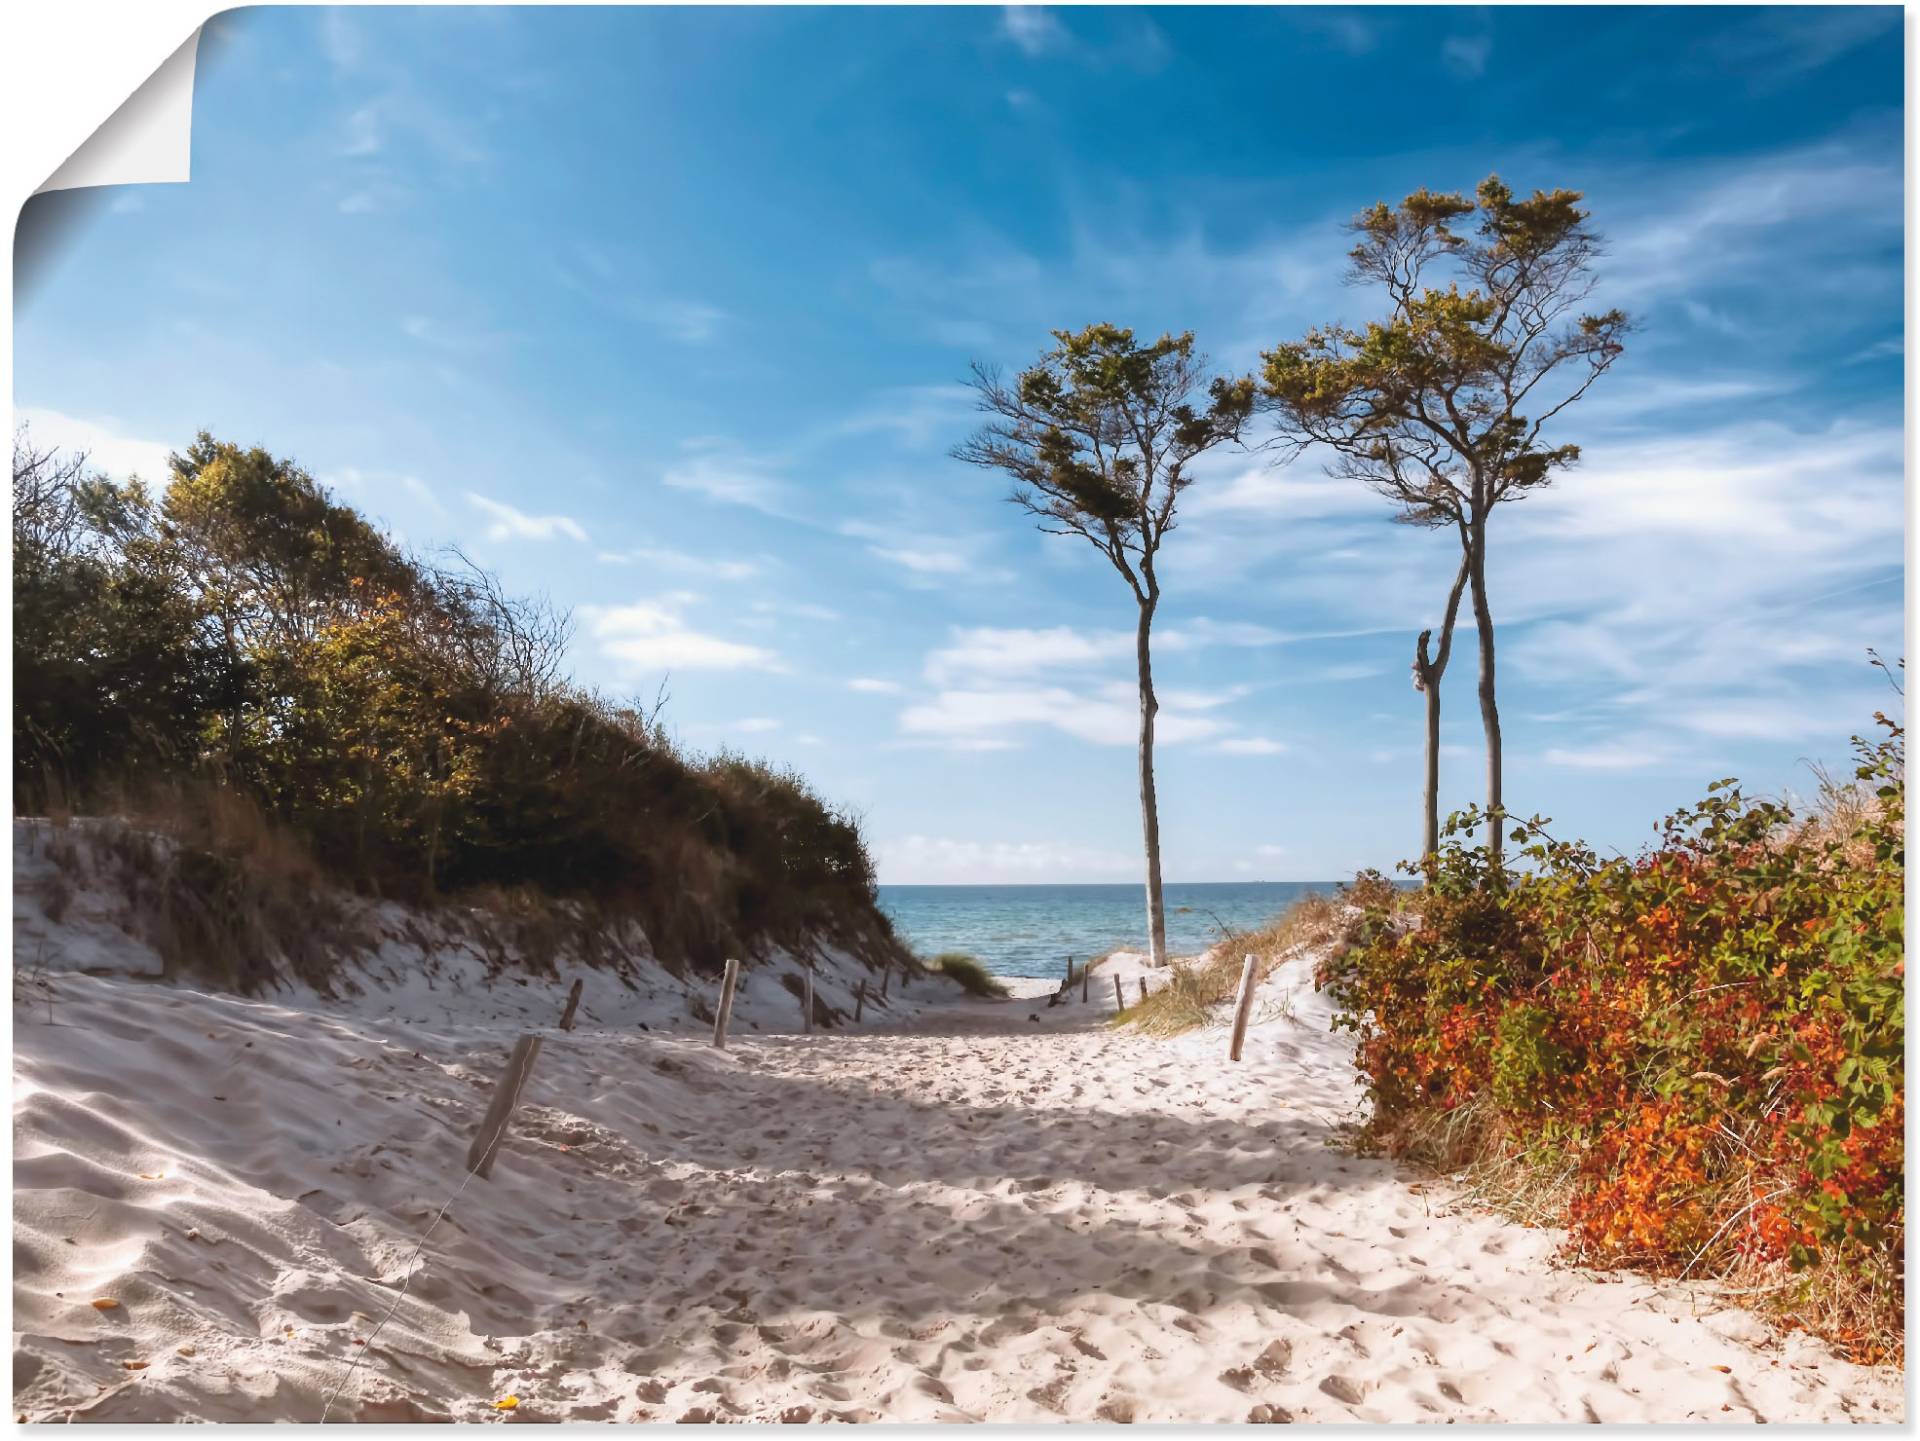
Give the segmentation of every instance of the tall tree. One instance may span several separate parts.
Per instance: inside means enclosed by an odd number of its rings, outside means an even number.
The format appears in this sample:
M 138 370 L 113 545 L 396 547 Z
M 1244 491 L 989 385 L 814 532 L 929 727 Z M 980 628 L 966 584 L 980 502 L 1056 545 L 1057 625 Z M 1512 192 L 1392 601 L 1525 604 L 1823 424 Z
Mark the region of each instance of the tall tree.
M 1394 207 L 1380 202 L 1356 218 L 1349 279 L 1385 289 L 1389 311 L 1362 331 L 1328 325 L 1264 353 L 1263 387 L 1289 443 L 1324 445 L 1336 455 L 1336 469 L 1387 495 L 1407 523 L 1456 530 L 1468 578 L 1479 645 L 1479 696 L 1487 750 L 1488 850 L 1499 867 L 1503 821 L 1501 736 L 1496 697 L 1494 631 L 1486 579 L 1487 526 L 1494 507 L 1543 487 L 1580 457 L 1578 445 L 1545 443 L 1544 428 L 1591 387 L 1621 353 L 1629 320 L 1620 310 L 1585 311 L 1600 243 L 1574 190 L 1539 191 L 1521 201 L 1494 175 L 1481 183 L 1473 197 L 1419 190 Z
M 981 408 L 993 418 L 953 453 L 963 461 L 1007 473 L 1014 480 L 1011 501 L 1036 518 L 1043 533 L 1078 536 L 1100 550 L 1125 580 L 1137 603 L 1136 652 L 1140 714 L 1138 764 L 1146 865 L 1147 916 L 1152 963 L 1166 963 L 1159 829 L 1153 763 L 1156 700 L 1151 669 L 1151 627 L 1162 592 L 1156 563 L 1165 536 L 1175 528 L 1179 498 L 1192 481 L 1189 467 L 1197 456 L 1240 435 L 1256 402 L 1252 378 L 1209 377 L 1205 358 L 1195 353 L 1192 332 L 1140 345 L 1131 330 L 1098 323 L 1078 332 L 1055 331 L 1056 346 L 1008 384 L 991 367 L 973 366 Z
M 1417 639 L 1413 675 L 1415 688 L 1424 694 L 1426 706 L 1425 780 L 1423 798 L 1422 860 L 1438 851 L 1438 803 L 1440 724 L 1440 685 L 1449 661 L 1453 635 L 1463 592 L 1468 580 L 1468 568 L 1464 557 L 1449 595 L 1442 623 L 1438 650 L 1429 655 L 1430 630 L 1423 630 Z

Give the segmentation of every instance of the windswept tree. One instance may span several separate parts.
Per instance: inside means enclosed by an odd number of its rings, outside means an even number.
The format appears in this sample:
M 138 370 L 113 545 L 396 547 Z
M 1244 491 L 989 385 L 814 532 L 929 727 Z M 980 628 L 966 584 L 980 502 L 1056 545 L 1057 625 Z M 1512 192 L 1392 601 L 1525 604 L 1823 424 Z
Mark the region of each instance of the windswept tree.
M 1201 454 L 1240 435 L 1254 408 L 1255 388 L 1251 378 L 1212 377 L 1189 332 L 1141 346 L 1131 330 L 1097 323 L 1079 332 L 1055 331 L 1056 347 L 1008 383 L 993 369 L 975 364 L 974 381 L 981 407 L 993 418 L 953 453 L 960 460 L 1006 473 L 1014 480 L 1011 501 L 1036 518 L 1043 533 L 1081 537 L 1102 552 L 1125 580 L 1137 603 L 1136 652 L 1140 714 L 1138 764 L 1146 863 L 1147 916 L 1152 963 L 1165 964 L 1166 944 L 1153 753 L 1156 706 L 1149 637 L 1162 590 L 1156 562 L 1165 537 L 1175 526 L 1179 499 L 1192 480 L 1190 465 Z
M 1319 443 L 1335 454 L 1335 471 L 1358 479 L 1394 501 L 1405 523 L 1454 530 L 1461 545 L 1479 642 L 1479 696 L 1487 750 L 1488 849 L 1498 867 L 1503 816 L 1501 739 L 1496 696 L 1494 630 L 1486 578 L 1487 526 L 1495 507 L 1545 486 L 1580 457 L 1578 445 L 1548 443 L 1545 429 L 1607 371 L 1621 352 L 1628 319 L 1620 310 L 1587 311 L 1600 244 L 1574 190 L 1539 191 L 1521 201 L 1494 175 L 1472 197 L 1419 190 L 1396 207 L 1380 202 L 1355 219 L 1350 280 L 1384 288 L 1388 313 L 1359 330 L 1329 325 L 1265 353 L 1261 388 L 1279 416 L 1282 437 L 1296 448 Z

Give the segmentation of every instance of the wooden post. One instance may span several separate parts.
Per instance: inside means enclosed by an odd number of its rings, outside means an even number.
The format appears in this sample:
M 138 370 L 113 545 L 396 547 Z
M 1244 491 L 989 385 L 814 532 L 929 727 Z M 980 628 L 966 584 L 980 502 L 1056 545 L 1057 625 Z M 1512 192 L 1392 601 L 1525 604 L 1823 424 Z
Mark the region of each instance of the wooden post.
M 860 1022 L 863 1014 L 866 991 L 866 982 L 864 978 L 859 981 L 856 992 L 856 1011 L 854 1019 L 856 1024 Z
M 806 1034 L 812 1034 L 814 1027 L 814 993 L 813 986 L 814 978 L 813 969 L 810 964 L 805 971 L 803 1004 L 804 1014 L 804 1030 Z
M 727 1029 L 739 974 L 739 960 L 730 958 L 726 962 L 721 991 L 717 1007 L 712 1046 L 725 1049 Z
M 1091 957 L 1088 962 L 1083 965 L 1081 974 L 1082 986 L 1082 992 L 1081 999 L 1084 1004 L 1088 1001 L 1090 990 Z
M 1245 959 L 1233 1025 L 1230 1050 L 1230 1060 L 1236 1062 L 1242 1059 L 1244 1041 L 1250 1017 L 1256 980 L 1256 957 L 1249 953 Z
M 884 965 L 882 971 L 879 995 L 882 1001 L 887 1000 L 890 971 L 890 965 Z
M 529 1076 L 532 1064 L 541 1047 L 541 1038 L 525 1033 L 516 1041 L 505 1071 L 496 1086 L 488 1109 L 467 1154 L 467 1169 L 485 1179 L 490 1178 L 493 1162 Z
M 575 980 L 571 988 L 559 1025 L 560 1029 L 568 1031 L 573 1030 L 575 1014 L 581 999 L 585 979 L 581 977 Z
M 1120 979 L 1116 973 L 1113 978 L 1116 1001 L 1116 1012 L 1123 1012 L 1125 1008 L 1124 996 Z

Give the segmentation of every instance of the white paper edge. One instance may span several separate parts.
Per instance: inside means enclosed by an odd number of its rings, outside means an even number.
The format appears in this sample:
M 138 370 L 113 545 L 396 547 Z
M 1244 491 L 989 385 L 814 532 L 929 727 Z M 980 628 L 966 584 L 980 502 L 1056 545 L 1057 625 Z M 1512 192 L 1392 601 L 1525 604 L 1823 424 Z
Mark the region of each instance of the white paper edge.
M 197 28 L 34 193 L 97 186 L 149 183 L 183 183 L 190 180 L 192 103 L 196 62 L 201 29 Z

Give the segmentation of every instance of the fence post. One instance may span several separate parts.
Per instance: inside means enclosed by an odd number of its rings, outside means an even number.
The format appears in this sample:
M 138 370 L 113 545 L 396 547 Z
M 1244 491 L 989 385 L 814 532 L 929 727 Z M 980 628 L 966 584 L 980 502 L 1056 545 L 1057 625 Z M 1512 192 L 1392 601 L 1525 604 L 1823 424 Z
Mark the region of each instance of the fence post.
M 887 1000 L 891 965 L 883 965 L 880 984 L 879 996 L 882 1001 Z
M 804 1033 L 812 1034 L 814 1027 L 814 973 L 810 963 L 805 971 L 803 1004 L 804 1012 Z
M 1256 957 L 1248 953 L 1244 962 L 1233 1025 L 1230 1050 L 1230 1060 L 1236 1062 L 1241 1061 L 1245 1036 L 1249 1022 L 1255 988 L 1256 968 Z
M 576 1010 L 581 1000 L 584 982 L 584 977 L 577 977 L 572 986 L 559 1025 L 560 1029 L 570 1032 L 573 1028 Z
M 1120 978 L 1117 974 L 1113 976 L 1113 981 L 1116 999 L 1116 1013 L 1123 1012 L 1125 1008 L 1124 997 Z
M 863 1014 L 866 991 L 866 982 L 864 978 L 859 981 L 856 992 L 856 1011 L 854 1019 L 856 1024 L 860 1023 Z
M 740 962 L 736 959 L 729 958 L 726 962 L 721 991 L 717 1006 L 712 1045 L 723 1050 L 726 1046 L 726 1035 L 738 977 Z
M 1143 974 L 1138 980 L 1140 1001 L 1143 1005 L 1148 999 L 1148 987 L 1146 979 Z
M 516 1040 L 505 1071 L 496 1085 L 490 1104 L 467 1154 L 467 1169 L 485 1179 L 490 1179 L 493 1162 L 524 1088 L 533 1062 L 541 1047 L 541 1038 L 532 1034 L 524 1034 Z
M 1084 1005 L 1089 999 L 1090 989 L 1091 957 L 1088 962 L 1083 965 L 1081 974 L 1082 986 L 1082 994 L 1081 999 Z M 1068 962 L 1071 966 L 1071 957 Z

